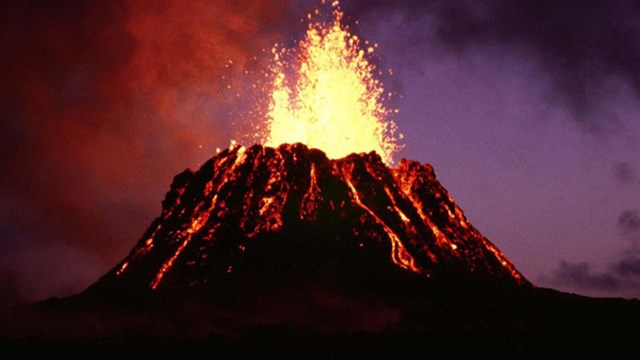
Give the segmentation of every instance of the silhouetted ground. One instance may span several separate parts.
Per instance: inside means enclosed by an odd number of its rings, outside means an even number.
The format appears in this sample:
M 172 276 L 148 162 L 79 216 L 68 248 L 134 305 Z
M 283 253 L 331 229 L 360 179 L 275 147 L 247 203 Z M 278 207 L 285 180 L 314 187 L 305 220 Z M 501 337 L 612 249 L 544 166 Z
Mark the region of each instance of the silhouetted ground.
M 620 339 L 607 338 L 605 342 L 598 334 L 578 333 L 568 336 L 558 336 L 552 333 L 490 332 L 389 332 L 372 334 L 364 333 L 336 333 L 332 334 L 301 332 L 285 328 L 267 330 L 238 339 L 232 339 L 216 336 L 193 340 L 178 340 L 170 338 L 137 338 L 115 341 L 111 340 L 91 341 L 81 340 L 58 342 L 38 340 L 2 341 L 3 358 L 15 358 L 16 354 L 23 358 L 93 358 L 97 359 L 134 358 L 164 359 L 175 358 L 191 359 L 196 358 L 253 359 L 257 357 L 313 359 L 383 359 L 440 358 L 480 358 L 513 359 L 569 358 L 637 359 L 637 341 L 631 346 L 630 336 Z
M 0 359 L 29 358 L 291 358 L 348 359 L 465 358 L 636 358 L 640 343 L 640 302 L 620 299 L 595 299 L 533 287 L 495 246 L 468 222 L 461 210 L 437 180 L 431 166 L 403 160 L 397 169 L 389 169 L 376 154 L 355 154 L 340 160 L 330 160 L 321 152 L 296 143 L 275 149 L 258 146 L 225 150 L 194 172 L 187 171 L 177 176 L 163 203 L 163 213 L 156 219 L 128 256 L 82 294 L 9 308 L 0 313 Z
M 618 299 L 593 299 L 544 289 L 500 286 L 488 284 L 451 287 L 433 284 L 411 294 L 401 291 L 398 297 L 376 294 L 375 299 L 334 293 L 321 301 L 310 292 L 282 295 L 280 307 L 274 305 L 275 298 L 233 304 L 207 293 L 139 297 L 136 302 L 99 299 L 80 296 L 60 300 L 54 299 L 33 305 L 16 308 L 3 315 L 3 337 L 0 343 L 1 358 L 67 358 L 71 357 L 104 358 L 254 358 L 258 356 L 293 358 L 461 358 L 589 358 L 598 357 L 615 359 L 636 358 L 640 343 L 640 301 Z

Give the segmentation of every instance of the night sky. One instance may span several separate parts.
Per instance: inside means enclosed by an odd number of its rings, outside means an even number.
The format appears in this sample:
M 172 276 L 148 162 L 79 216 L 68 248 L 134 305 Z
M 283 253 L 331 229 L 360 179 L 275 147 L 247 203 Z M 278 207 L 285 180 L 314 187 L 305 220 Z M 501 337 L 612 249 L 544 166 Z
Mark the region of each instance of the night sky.
M 373 62 L 394 73 L 383 77 L 387 89 L 398 94 L 389 105 L 401 109 L 396 119 L 405 147 L 399 156 L 430 163 L 471 222 L 500 248 L 534 284 L 590 295 L 640 297 L 640 3 L 632 0 L 591 1 L 587 0 L 344 1 L 342 5 L 354 32 L 379 45 Z M 0 305 L 80 292 L 125 257 L 160 210 L 160 203 L 174 175 L 189 167 L 194 169 L 234 139 L 244 139 L 253 121 L 250 110 L 267 95 L 250 86 L 263 80 L 270 49 L 275 42 L 291 44 L 302 35 L 306 25 L 300 21 L 317 1 L 132 0 L 128 1 L 6 1 L 0 7 L 0 166 Z

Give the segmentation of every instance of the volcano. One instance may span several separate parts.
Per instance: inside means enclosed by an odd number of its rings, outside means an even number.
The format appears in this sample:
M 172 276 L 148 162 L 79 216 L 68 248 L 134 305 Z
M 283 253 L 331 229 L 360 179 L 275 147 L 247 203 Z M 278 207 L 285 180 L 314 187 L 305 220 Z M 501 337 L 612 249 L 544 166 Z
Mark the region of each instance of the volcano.
M 143 355 L 155 358 L 194 357 L 217 355 L 227 358 L 255 358 L 256 354 L 302 358 L 388 358 L 400 353 L 418 357 L 466 357 L 489 354 L 513 358 L 538 358 L 597 354 L 616 357 L 636 348 L 640 323 L 640 302 L 631 300 L 588 298 L 535 287 L 520 274 L 506 256 L 473 227 L 438 180 L 432 166 L 402 159 L 396 168 L 387 167 L 375 152 L 355 154 L 335 160 L 302 144 L 284 145 L 275 148 L 256 145 L 249 148 L 234 146 L 219 153 L 196 171 L 187 170 L 176 176 L 162 204 L 162 211 L 125 259 L 84 292 L 62 299 L 53 298 L 0 313 L 0 352 L 27 354 L 29 358 L 52 355 L 108 358 Z
M 404 272 L 425 282 L 472 278 L 519 285 L 529 285 L 509 259 L 469 223 L 446 189 L 439 183 L 432 166 L 402 159 L 396 168 L 387 167 L 375 152 L 354 154 L 338 160 L 329 160 L 321 150 L 307 148 L 304 144 L 284 145 L 274 148 L 257 145 L 248 148 L 237 146 L 224 150 L 207 162 L 196 172 L 188 170 L 176 176 L 164 201 L 162 211 L 127 257 L 88 291 L 163 291 L 193 287 L 219 287 L 230 282 L 254 282 L 258 277 L 262 283 L 329 283 L 336 286 L 348 286 L 352 283 L 373 283 L 378 278 L 396 272 Z

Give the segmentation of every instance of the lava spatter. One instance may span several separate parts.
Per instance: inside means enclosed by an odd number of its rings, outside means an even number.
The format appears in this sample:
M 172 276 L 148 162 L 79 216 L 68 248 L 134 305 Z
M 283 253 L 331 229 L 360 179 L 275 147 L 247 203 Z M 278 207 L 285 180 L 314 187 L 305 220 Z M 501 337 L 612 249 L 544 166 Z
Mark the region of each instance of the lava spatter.
M 386 164 L 391 164 L 395 153 L 402 147 L 397 143 L 401 135 L 396 135 L 396 126 L 392 118 L 396 111 L 385 107 L 384 100 L 391 95 L 385 92 L 382 82 L 376 78 L 377 72 L 369 57 L 376 47 L 352 34 L 347 26 L 343 24 L 343 13 L 337 0 L 332 5 L 331 20 L 322 20 L 327 15 L 317 9 L 307 17 L 310 22 L 304 38 L 292 50 L 276 46 L 272 50 L 274 58 L 271 70 L 273 80 L 271 88 L 265 89 L 271 93 L 266 122 L 266 131 L 261 137 L 264 145 L 277 146 L 284 143 L 303 143 L 310 147 L 321 149 L 332 159 L 343 157 L 353 153 L 376 151 Z

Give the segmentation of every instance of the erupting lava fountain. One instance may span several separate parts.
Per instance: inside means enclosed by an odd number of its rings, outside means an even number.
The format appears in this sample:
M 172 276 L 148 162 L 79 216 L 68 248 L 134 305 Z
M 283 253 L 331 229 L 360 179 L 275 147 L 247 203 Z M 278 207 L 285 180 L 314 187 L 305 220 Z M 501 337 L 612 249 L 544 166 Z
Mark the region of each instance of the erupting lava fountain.
M 268 132 L 263 135 L 265 146 L 276 146 L 286 143 L 303 143 L 309 147 L 323 150 L 329 158 L 341 158 L 353 153 L 376 151 L 386 164 L 391 164 L 395 153 L 400 147 L 397 143 L 396 126 L 390 116 L 394 111 L 387 109 L 383 104 L 385 93 L 382 83 L 374 77 L 375 68 L 366 57 L 373 52 L 376 45 L 371 46 L 365 41 L 366 49 L 362 49 L 360 38 L 349 33 L 348 28 L 342 24 L 343 14 L 335 0 L 332 22 L 310 22 L 306 36 L 297 49 L 289 50 L 275 46 L 272 51 L 274 55 L 272 95 L 268 113 Z M 314 14 L 318 17 L 322 15 L 317 9 Z M 314 17 L 309 13 L 309 21 Z
M 398 271 L 425 278 L 480 278 L 515 284 L 528 284 L 509 259 L 471 225 L 449 194 L 439 183 L 431 166 L 403 159 L 397 168 L 390 168 L 397 146 L 396 126 L 389 116 L 394 112 L 383 106 L 384 88 L 374 76 L 376 68 L 366 59 L 376 46 L 361 49 L 362 42 L 342 24 L 342 11 L 334 1 L 331 22 L 312 22 L 298 49 L 290 51 L 274 47 L 273 81 L 264 144 L 248 148 L 235 145 L 217 155 L 195 172 L 188 170 L 177 176 L 163 204 L 163 211 L 129 255 L 92 288 L 163 289 L 228 283 L 229 278 L 247 284 L 274 270 L 273 280 L 299 276 L 306 282 L 341 282 L 362 283 L 364 278 L 380 278 L 385 273 Z

